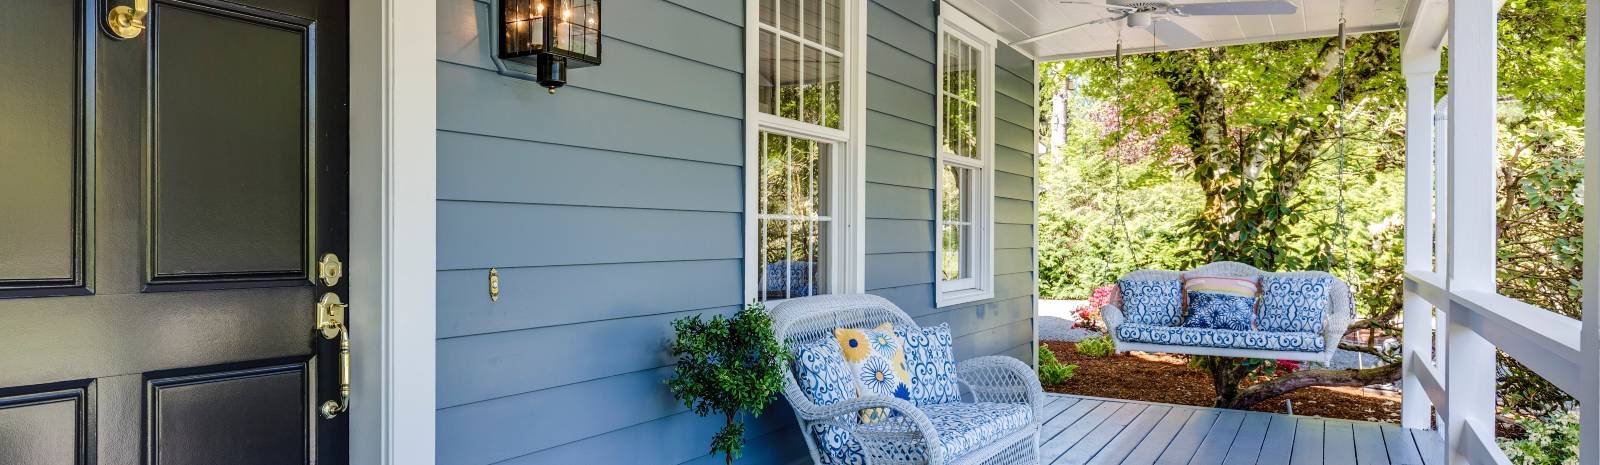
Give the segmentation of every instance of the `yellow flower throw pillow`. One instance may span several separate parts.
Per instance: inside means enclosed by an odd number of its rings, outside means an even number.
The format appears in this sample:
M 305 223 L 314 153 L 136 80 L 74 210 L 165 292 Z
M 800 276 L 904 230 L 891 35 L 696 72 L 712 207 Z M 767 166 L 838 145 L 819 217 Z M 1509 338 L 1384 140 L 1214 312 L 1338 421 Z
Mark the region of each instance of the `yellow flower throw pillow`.
M 850 368 L 849 372 L 854 379 L 857 396 L 884 396 L 910 400 L 909 385 L 910 377 L 905 365 L 904 343 L 894 332 L 892 325 L 886 322 L 873 329 L 858 329 L 838 328 L 834 331 L 844 357 Z M 891 416 L 892 412 L 884 407 L 860 410 L 860 422 L 864 424 L 876 423 Z

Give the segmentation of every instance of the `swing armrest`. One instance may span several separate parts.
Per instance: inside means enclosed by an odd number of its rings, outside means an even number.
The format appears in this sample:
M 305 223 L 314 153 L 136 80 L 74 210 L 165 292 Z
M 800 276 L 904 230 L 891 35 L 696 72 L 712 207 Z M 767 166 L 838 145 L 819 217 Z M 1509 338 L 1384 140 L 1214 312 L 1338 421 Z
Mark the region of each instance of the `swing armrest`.
M 1114 304 L 1109 303 L 1101 307 L 1101 316 L 1107 325 L 1105 329 L 1108 335 L 1113 335 L 1113 339 L 1117 328 L 1125 321 L 1125 317 L 1119 308 Z

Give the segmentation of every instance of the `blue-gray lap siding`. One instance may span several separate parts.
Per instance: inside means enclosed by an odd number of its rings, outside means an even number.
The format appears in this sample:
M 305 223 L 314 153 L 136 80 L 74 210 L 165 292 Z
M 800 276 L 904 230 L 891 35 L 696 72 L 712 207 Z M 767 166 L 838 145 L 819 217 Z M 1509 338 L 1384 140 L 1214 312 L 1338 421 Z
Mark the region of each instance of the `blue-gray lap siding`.
M 721 463 L 705 451 L 719 421 L 689 414 L 662 386 L 674 363 L 665 351 L 673 318 L 697 313 L 734 311 L 742 300 L 743 100 L 743 0 L 620 0 L 607 5 L 605 65 L 571 72 L 571 84 L 552 96 L 536 85 L 496 75 L 484 35 L 491 32 L 488 0 L 438 0 L 438 79 L 438 463 L 447 465 L 604 463 L 633 464 Z M 951 323 L 959 358 L 1002 353 L 1031 361 L 1033 252 L 1032 62 L 1007 48 L 998 52 L 996 79 L 996 299 L 954 308 L 933 308 L 933 231 L 935 6 L 927 0 L 873 0 L 868 11 L 867 288 L 900 304 L 924 324 Z M 780 405 L 752 422 L 744 463 L 789 463 L 806 454 L 787 408 Z M 503 295 L 496 303 L 486 297 L 486 269 L 499 268 Z

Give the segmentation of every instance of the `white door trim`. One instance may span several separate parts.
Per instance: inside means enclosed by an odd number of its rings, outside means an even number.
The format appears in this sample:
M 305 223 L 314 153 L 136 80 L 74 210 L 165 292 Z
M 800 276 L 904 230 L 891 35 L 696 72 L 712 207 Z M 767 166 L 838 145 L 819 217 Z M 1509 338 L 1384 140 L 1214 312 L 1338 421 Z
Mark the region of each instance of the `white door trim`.
M 436 97 L 436 0 L 350 0 L 350 253 L 349 262 L 353 368 L 349 463 L 391 465 L 433 464 L 435 456 Z

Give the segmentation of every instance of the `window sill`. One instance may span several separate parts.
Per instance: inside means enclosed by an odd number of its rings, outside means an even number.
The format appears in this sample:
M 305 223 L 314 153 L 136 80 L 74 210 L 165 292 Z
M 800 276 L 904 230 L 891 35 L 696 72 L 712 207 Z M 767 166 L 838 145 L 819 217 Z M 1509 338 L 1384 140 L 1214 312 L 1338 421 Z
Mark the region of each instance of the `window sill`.
M 942 308 L 985 300 L 990 299 L 994 297 L 994 292 L 991 290 L 972 288 L 967 289 L 953 290 L 946 291 L 942 289 L 936 297 L 936 306 Z

